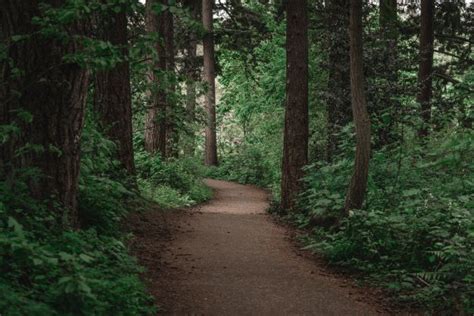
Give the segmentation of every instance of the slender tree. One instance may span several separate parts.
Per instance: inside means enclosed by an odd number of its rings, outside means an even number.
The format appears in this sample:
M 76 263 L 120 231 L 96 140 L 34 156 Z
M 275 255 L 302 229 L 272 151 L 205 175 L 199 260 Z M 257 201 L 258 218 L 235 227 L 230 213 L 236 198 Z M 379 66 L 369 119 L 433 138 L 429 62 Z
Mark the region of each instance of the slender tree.
M 204 66 L 204 80 L 208 87 L 205 99 L 205 106 L 207 117 L 205 136 L 205 165 L 214 166 L 218 164 L 217 149 L 216 124 L 215 93 L 215 65 L 214 46 L 213 23 L 213 10 L 214 0 L 202 0 L 202 19 L 204 28 L 206 33 L 203 40 Z
M 118 159 L 127 171 L 129 175 L 135 175 L 135 167 L 133 150 L 132 131 L 132 109 L 129 64 L 127 60 L 128 55 L 127 26 L 127 19 L 125 8 L 121 8 L 122 12 L 112 13 L 105 17 L 101 17 L 100 31 L 102 34 L 103 40 L 107 41 L 120 48 L 124 60 L 118 64 L 112 69 L 98 72 L 95 79 L 95 109 L 99 116 L 101 125 L 108 137 L 116 143 L 118 147 Z
M 176 68 L 175 59 L 174 18 L 171 11 L 167 10 L 164 14 L 164 38 L 166 57 L 166 62 L 167 82 L 166 89 L 167 103 L 166 101 L 167 108 L 166 119 L 167 129 L 166 134 L 167 138 L 166 153 L 166 157 L 176 157 L 178 154 L 178 150 L 177 146 L 179 141 L 179 134 L 176 129 L 177 110 L 175 96 L 176 91 L 175 76 L 175 66 Z
M 342 128 L 351 121 L 350 79 L 349 62 L 349 37 L 347 31 L 349 24 L 349 0 L 329 0 L 326 2 L 328 22 L 327 20 L 328 31 L 328 67 L 329 75 L 328 79 L 327 96 L 328 127 L 327 150 L 327 160 L 331 161 L 334 155 L 338 153 L 339 149 L 339 144 L 341 140 L 339 136 Z
M 421 0 L 421 17 L 420 36 L 419 59 L 418 81 L 420 90 L 418 94 L 417 99 L 420 104 L 421 112 L 421 117 L 423 121 L 423 124 L 418 133 L 420 137 L 424 137 L 428 135 L 429 131 L 429 123 L 431 119 L 431 108 L 432 86 L 433 62 L 433 49 L 434 35 L 433 31 L 434 9 L 434 0 Z
M 285 210 L 289 210 L 295 207 L 296 199 L 301 190 L 301 185 L 300 181 L 303 176 L 303 172 L 302 168 L 307 164 L 308 154 L 308 137 L 309 133 L 308 120 L 308 27 L 307 4 L 307 0 L 294 0 L 286 6 L 287 16 L 286 52 L 287 56 L 286 74 L 286 103 L 284 137 L 281 190 L 281 207 Z
M 166 72 L 167 68 L 166 52 L 164 43 L 165 21 L 163 14 L 157 15 L 157 6 L 166 4 L 167 0 L 147 0 L 146 5 L 146 14 L 145 21 L 146 31 L 150 34 L 157 34 L 161 37 L 156 43 L 157 58 L 152 58 L 149 72 L 147 77 L 149 86 L 148 97 L 148 108 L 145 120 L 145 148 L 148 152 L 153 153 L 159 152 L 162 157 L 166 157 L 167 131 L 166 117 L 167 99 L 164 84 L 161 80 Z
M 350 26 L 349 30 L 350 38 L 350 62 L 351 84 L 352 107 L 356 136 L 356 152 L 355 157 L 354 170 L 347 193 L 345 203 L 345 212 L 347 213 L 352 209 L 358 209 L 362 207 L 364 201 L 367 185 L 371 145 L 370 119 L 367 111 L 366 100 L 364 85 L 365 80 L 363 69 L 362 16 L 362 0 L 351 0 L 350 13 Z
M 0 15 L 0 41 L 5 44 L 8 60 L 0 59 L 0 125 L 18 126 L 19 132 L 12 135 L 0 148 L 0 173 L 2 177 L 14 178 L 16 168 L 35 168 L 41 172 L 40 176 L 30 181 L 29 186 L 33 197 L 42 200 L 50 201 L 50 207 L 58 212 L 58 218 L 63 224 L 78 227 L 77 194 L 80 159 L 80 142 L 89 77 L 89 72 L 72 61 L 64 59 L 65 55 L 75 54 L 81 47 L 76 39 L 88 34 L 88 26 L 84 19 L 79 19 L 60 26 L 57 30 L 64 30 L 64 35 L 69 37 L 68 42 L 50 35 L 40 33 L 38 24 L 32 23 L 33 17 L 41 17 L 42 13 L 38 1 L 28 0 L 22 1 L 4 0 Z M 56 9 L 67 1 L 42 1 Z M 18 35 L 28 35 L 22 41 L 12 41 L 12 37 Z M 54 201 L 59 201 L 60 207 Z

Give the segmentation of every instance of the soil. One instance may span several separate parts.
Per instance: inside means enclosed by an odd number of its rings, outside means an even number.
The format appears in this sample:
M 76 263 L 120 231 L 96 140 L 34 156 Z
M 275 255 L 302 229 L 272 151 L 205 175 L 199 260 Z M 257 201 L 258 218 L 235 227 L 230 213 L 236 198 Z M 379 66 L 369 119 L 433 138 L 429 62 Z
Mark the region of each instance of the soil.
M 382 315 L 391 313 L 383 305 L 376 302 L 369 291 L 357 287 L 349 279 L 333 273 L 312 256 L 296 247 L 292 237 L 294 231 L 275 222 L 266 212 L 268 205 L 268 194 L 259 188 L 215 180 L 206 180 L 206 184 L 214 190 L 214 198 L 206 204 L 187 210 L 165 212 L 157 210 L 135 215 L 129 220 L 135 237 L 131 246 L 139 260 L 147 269 L 144 277 L 163 314 L 184 315 Z

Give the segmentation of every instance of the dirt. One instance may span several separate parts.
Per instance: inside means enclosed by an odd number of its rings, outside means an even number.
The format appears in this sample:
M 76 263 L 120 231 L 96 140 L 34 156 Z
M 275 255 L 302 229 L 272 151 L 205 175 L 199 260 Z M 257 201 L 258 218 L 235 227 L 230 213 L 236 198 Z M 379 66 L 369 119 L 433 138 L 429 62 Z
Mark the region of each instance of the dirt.
M 163 314 L 184 315 L 377 315 L 390 314 L 379 304 L 375 303 L 363 289 L 358 288 L 349 280 L 330 272 L 319 262 L 299 249 L 290 238 L 290 229 L 279 225 L 265 212 L 268 206 L 268 196 L 266 192 L 255 187 L 214 180 L 206 180 L 207 185 L 214 189 L 214 198 L 208 203 L 189 210 L 168 212 L 152 211 L 130 219 L 136 237 L 132 246 L 141 264 L 148 268 L 145 276 L 151 293 L 155 296 Z

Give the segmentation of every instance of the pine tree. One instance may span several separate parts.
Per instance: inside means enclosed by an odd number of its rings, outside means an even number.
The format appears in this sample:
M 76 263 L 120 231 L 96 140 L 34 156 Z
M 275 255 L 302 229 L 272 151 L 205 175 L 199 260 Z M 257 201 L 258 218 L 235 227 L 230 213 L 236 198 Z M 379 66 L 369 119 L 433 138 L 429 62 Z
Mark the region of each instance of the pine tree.
M 309 133 L 308 114 L 308 27 L 307 4 L 307 0 L 295 0 L 286 6 L 287 16 L 287 37 L 286 50 L 287 54 L 286 101 L 283 156 L 281 190 L 281 208 L 284 210 L 290 210 L 295 207 L 296 199 L 301 190 L 301 180 L 303 176 L 303 167 L 308 163 L 308 137 Z

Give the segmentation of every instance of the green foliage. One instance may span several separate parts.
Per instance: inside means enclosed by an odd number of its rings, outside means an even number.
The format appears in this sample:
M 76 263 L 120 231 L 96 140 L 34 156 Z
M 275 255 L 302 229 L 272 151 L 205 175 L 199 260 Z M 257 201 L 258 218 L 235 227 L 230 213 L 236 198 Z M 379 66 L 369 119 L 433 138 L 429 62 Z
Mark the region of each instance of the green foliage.
M 474 312 L 474 284 L 473 280 L 474 262 L 474 193 L 474 168 L 467 158 L 474 153 L 474 133 L 460 129 L 454 129 L 434 135 L 426 148 L 427 154 L 420 152 L 421 148 L 417 145 L 405 148 L 406 152 L 380 151 L 374 155 L 371 167 L 367 204 L 363 210 L 354 210 L 348 218 L 343 218 L 337 228 L 315 228 L 307 240 L 309 248 L 325 254 L 331 263 L 364 272 L 373 281 L 383 285 L 398 294 L 401 300 L 422 305 L 431 309 L 461 309 L 468 313 Z M 301 198 L 302 212 L 292 218 L 303 227 L 310 227 L 313 217 L 341 216 L 343 197 L 350 173 L 351 167 L 348 161 L 343 159 L 331 164 L 316 164 L 309 168 L 306 180 L 308 188 Z
M 175 160 L 163 161 L 159 155 L 151 155 L 143 151 L 136 152 L 136 161 L 139 187 L 145 197 L 155 202 L 159 205 L 165 208 L 174 208 L 188 206 L 208 200 L 212 194 L 211 190 L 201 181 L 205 171 L 202 165 L 193 158 Z
M 278 174 L 272 174 L 275 170 L 269 161 L 262 156 L 262 152 L 256 147 L 249 148 L 246 148 L 237 154 L 226 156 L 222 163 L 217 167 L 209 168 L 208 173 L 208 177 L 217 178 L 238 182 L 244 184 L 255 184 L 263 187 L 267 187 L 272 185 L 278 177 Z
M 219 133 L 221 159 L 220 166 L 209 171 L 209 176 L 268 187 L 277 188 L 280 175 L 281 153 L 282 148 L 281 137 L 283 122 L 285 92 L 285 51 L 283 47 L 284 39 L 284 23 L 276 21 L 270 16 L 265 16 L 264 20 L 267 27 L 274 32 L 272 37 L 261 41 L 253 50 L 251 55 L 244 52 L 220 49 L 220 61 L 222 72 L 219 82 L 223 87 L 224 92 L 218 108 L 218 121 L 224 127 Z
M 367 197 L 363 210 L 354 210 L 348 218 L 343 217 L 344 199 L 352 172 L 355 145 L 353 124 L 338 123 L 338 131 L 333 136 L 337 141 L 336 152 L 328 153 L 328 120 L 331 103 L 346 97 L 334 83 L 328 82 L 332 61 L 339 67 L 349 67 L 340 61 L 329 60 L 334 36 L 345 38 L 345 34 L 327 27 L 327 13 L 319 1 L 311 6 L 309 102 L 310 116 L 310 164 L 306 167 L 305 188 L 299 199 L 299 210 L 289 217 L 296 225 L 310 231 L 306 239 L 308 247 L 325 255 L 331 263 L 359 272 L 377 284 L 392 290 L 395 298 L 426 309 L 473 313 L 473 292 L 473 200 L 474 184 L 472 158 L 474 147 L 471 129 L 472 67 L 465 64 L 472 52 L 468 45 L 460 39 L 454 39 L 453 34 L 466 38 L 469 27 L 462 27 L 462 19 L 469 21 L 473 12 L 461 4 L 440 4 L 436 10 L 436 33 L 447 35 L 435 39 L 441 53 L 435 54 L 433 85 L 431 136 L 423 140 L 418 139 L 417 130 L 422 123 L 416 98 L 419 87 L 417 83 L 419 18 L 416 14 L 398 21 L 397 54 L 388 64 L 386 39 L 380 30 L 378 4 L 366 4 L 364 22 L 364 53 L 367 81 L 367 99 L 372 125 L 373 151 L 370 164 Z M 255 1 L 249 1 L 244 6 L 264 22 L 268 35 L 250 33 L 247 46 L 236 49 L 231 39 L 224 37 L 219 56 L 223 93 L 218 110 L 218 120 L 223 127 L 220 131 L 221 166 L 209 170 L 209 176 L 273 188 L 274 199 L 278 200 L 281 165 L 285 82 L 284 22 L 274 18 L 274 12 L 261 9 Z M 448 36 L 444 25 L 453 32 Z M 387 66 L 397 70 L 387 72 Z
M 137 150 L 138 179 L 130 179 L 117 161 L 117 146 L 100 133 L 93 116 L 92 96 L 94 91 L 90 90 L 85 119 L 85 125 L 82 135 L 74 135 L 81 143 L 81 158 L 78 201 L 80 229 L 73 231 L 65 230 L 63 224 L 69 219 L 63 218 L 61 207 L 53 195 L 46 201 L 35 201 L 30 192 L 31 184 L 44 176 L 36 168 L 17 168 L 13 161 L 0 161 L 0 315 L 147 315 L 156 312 L 152 301 L 139 277 L 142 270 L 129 254 L 120 224 L 133 205 L 140 203 L 139 192 L 167 208 L 181 207 L 205 201 L 212 193 L 201 181 L 204 172 L 200 164 L 191 159 L 166 162 Z M 141 127 L 146 97 L 144 92 L 148 87 L 144 74 L 153 63 L 144 62 L 144 57 L 156 59 L 156 42 L 161 41 L 160 34 L 143 35 L 144 28 L 143 5 L 137 0 L 114 0 L 104 1 L 66 0 L 62 6 L 41 2 L 32 22 L 38 31 L 33 34 L 16 34 L 4 38 L 0 44 L 0 64 L 9 66 L 10 79 L 22 78 L 25 74 L 10 56 L 12 47 L 15 53 L 28 46 L 22 42 L 54 43 L 59 46 L 73 43 L 76 49 L 63 56 L 61 62 L 86 68 L 92 73 L 112 69 L 124 61 L 129 62 L 134 79 L 132 83 L 134 105 L 135 139 L 144 139 Z M 102 29 L 118 12 L 126 12 L 129 18 L 131 46 L 129 55 L 124 53 L 124 48 L 102 40 Z M 21 130 L 35 119 L 30 113 L 17 109 L 2 119 L 0 127 L 0 145 L 15 145 L 15 137 L 21 136 Z M 182 122 L 184 98 L 179 88 L 167 97 L 174 111 L 167 114 L 176 120 L 175 130 L 185 129 Z M 166 9 L 178 16 L 181 22 L 200 33 L 203 27 L 173 1 L 169 6 L 156 5 L 156 12 Z M 60 149 L 52 145 L 46 148 L 30 142 L 20 148 L 15 148 L 16 159 L 28 161 L 31 153 L 47 151 L 63 154 Z M 153 84 L 152 90 L 167 90 L 185 80 L 173 73 L 156 71 L 159 84 Z M 21 98 L 20 86 L 3 94 L 14 99 Z M 34 74 L 33 79 L 39 78 L 45 74 Z M 48 135 L 53 145 L 55 135 Z M 52 65 L 52 70 L 60 65 Z M 77 24 L 81 30 L 76 32 Z
M 15 180 L 1 176 L 0 187 L 0 298 L 0 309 L 4 315 L 144 315 L 153 313 L 152 301 L 139 277 L 141 271 L 134 258 L 130 256 L 118 229 L 119 222 L 127 212 L 126 201 L 134 196 L 126 187 L 127 183 L 119 181 L 118 163 L 112 158 L 115 154 L 115 145 L 103 137 L 97 130 L 91 117 L 88 116 L 83 137 L 83 154 L 79 191 L 79 207 L 82 230 L 74 231 L 64 231 L 57 213 L 48 207 L 49 201 L 36 201 L 30 195 L 27 183 L 40 176 L 36 169 L 28 168 L 15 170 Z
M 79 210 L 81 225 L 86 228 L 93 227 L 100 232 L 112 233 L 116 231 L 116 227 L 118 223 L 127 213 L 126 204 L 126 200 L 136 198 L 136 193 L 127 188 L 133 180 L 128 178 L 124 171 L 122 170 L 118 161 L 112 158 L 116 156 L 116 145 L 111 141 L 106 138 L 99 132 L 92 115 L 87 115 L 86 122 L 82 137 L 81 147 L 83 154 L 81 161 L 81 175 L 79 183 Z
M 0 243 L 1 258 L 0 263 L 0 290 L 1 294 L 0 309 L 4 315 L 82 315 L 86 314 L 105 315 L 113 314 L 130 315 L 152 314 L 151 300 L 144 292 L 143 286 L 138 277 L 139 270 L 134 260 L 129 256 L 123 243 L 116 239 L 98 235 L 94 229 L 77 232 L 68 232 L 53 234 L 43 239 L 37 238 L 35 232 L 27 231 L 12 217 L 4 218 L 6 213 L 2 212 Z

